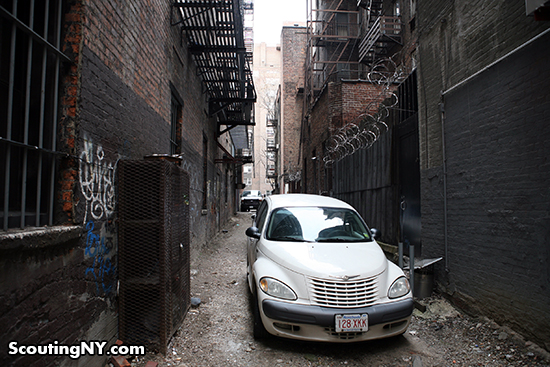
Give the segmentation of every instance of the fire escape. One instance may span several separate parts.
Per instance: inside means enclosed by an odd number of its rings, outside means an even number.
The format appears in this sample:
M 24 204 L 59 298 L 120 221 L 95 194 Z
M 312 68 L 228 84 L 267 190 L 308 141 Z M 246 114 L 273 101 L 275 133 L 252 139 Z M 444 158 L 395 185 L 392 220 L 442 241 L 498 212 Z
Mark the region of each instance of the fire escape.
M 399 14 L 399 9 L 391 8 L 392 15 L 384 15 L 383 6 L 384 0 L 359 0 L 357 5 L 365 9 L 364 16 L 365 19 L 363 23 L 359 48 L 359 62 L 372 65 L 382 58 L 391 56 L 388 52 L 393 45 L 397 44 L 401 45 L 401 20 Z
M 367 80 L 367 76 L 373 65 L 381 59 L 389 56 L 392 45 L 399 45 L 401 41 L 401 25 L 397 10 L 385 4 L 384 0 L 308 0 L 307 54 L 306 61 L 304 112 L 308 115 L 317 98 L 329 82 L 345 79 L 362 80 Z
M 256 101 L 256 94 L 251 71 L 252 55 L 245 42 L 245 31 L 243 23 L 243 14 L 250 10 L 253 5 L 249 0 L 243 5 L 240 0 L 173 0 L 172 7 L 172 26 L 179 25 L 182 35 L 182 43 L 185 31 L 189 51 L 193 58 L 203 82 L 204 92 L 209 96 L 209 116 L 217 118 L 218 136 L 231 131 L 238 152 L 245 153 L 238 159 L 246 163 L 252 160 L 251 151 L 251 144 L 247 131 L 247 127 L 255 124 L 253 112 L 253 105 Z

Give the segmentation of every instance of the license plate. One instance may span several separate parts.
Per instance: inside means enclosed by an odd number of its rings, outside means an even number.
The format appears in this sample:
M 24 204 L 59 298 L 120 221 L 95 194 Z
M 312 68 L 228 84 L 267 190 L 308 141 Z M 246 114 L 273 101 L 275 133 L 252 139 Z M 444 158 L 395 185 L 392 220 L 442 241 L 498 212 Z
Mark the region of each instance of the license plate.
M 364 332 L 368 330 L 368 314 L 348 314 L 344 315 L 335 315 L 335 332 Z

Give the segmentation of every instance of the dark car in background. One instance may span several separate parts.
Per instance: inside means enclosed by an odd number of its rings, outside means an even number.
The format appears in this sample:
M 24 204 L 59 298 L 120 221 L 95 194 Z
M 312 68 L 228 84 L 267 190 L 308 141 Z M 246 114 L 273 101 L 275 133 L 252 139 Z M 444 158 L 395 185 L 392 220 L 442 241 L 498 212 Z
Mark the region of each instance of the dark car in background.
M 260 190 L 244 190 L 241 195 L 240 210 L 243 211 L 248 211 L 251 209 L 257 209 L 263 199 L 263 197 Z

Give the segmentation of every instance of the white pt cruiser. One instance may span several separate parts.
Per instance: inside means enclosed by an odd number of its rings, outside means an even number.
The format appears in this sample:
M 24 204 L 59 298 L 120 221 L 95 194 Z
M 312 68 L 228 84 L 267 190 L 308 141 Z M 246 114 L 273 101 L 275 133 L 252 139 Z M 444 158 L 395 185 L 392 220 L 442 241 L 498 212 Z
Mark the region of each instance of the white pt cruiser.
M 247 256 L 247 274 L 249 287 L 252 294 L 254 318 L 254 337 L 259 338 L 274 335 L 294 339 L 331 342 L 354 342 L 395 336 L 404 333 L 409 325 L 413 308 L 413 302 L 408 281 L 399 267 L 387 260 L 382 250 L 358 213 L 347 203 L 330 197 L 303 194 L 269 195 L 259 207 L 252 226 L 245 231 L 248 237 Z

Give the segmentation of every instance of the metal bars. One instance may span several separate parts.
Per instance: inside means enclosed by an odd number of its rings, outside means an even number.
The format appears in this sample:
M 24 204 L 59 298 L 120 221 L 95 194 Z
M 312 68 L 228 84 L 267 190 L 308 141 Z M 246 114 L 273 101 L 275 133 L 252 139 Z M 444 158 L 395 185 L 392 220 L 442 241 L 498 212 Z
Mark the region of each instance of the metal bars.
M 54 183 L 56 148 L 59 72 L 60 62 L 69 60 L 60 49 L 61 42 L 62 0 L 13 0 L 0 6 L 1 29 L 0 74 L 0 164 L 1 202 L 1 220 L 3 230 L 19 227 L 53 225 Z
M 173 6 L 176 10 L 179 20 L 172 25 L 180 25 L 182 31 L 186 32 L 189 50 L 194 59 L 210 100 L 210 116 L 222 114 L 221 120 L 223 124 L 240 125 L 253 124 L 252 105 L 256 100 L 256 95 L 250 65 L 253 56 L 246 50 L 243 31 L 243 23 L 240 0 L 175 0 Z

